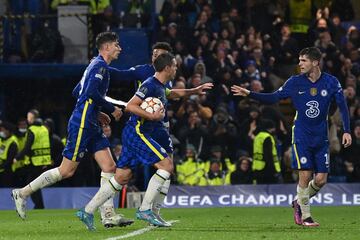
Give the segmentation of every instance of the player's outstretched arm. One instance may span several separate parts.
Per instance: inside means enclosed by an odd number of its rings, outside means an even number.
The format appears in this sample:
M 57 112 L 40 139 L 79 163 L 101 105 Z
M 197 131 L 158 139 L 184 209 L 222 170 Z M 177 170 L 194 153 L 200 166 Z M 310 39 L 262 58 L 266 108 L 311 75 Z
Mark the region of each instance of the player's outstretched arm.
M 232 85 L 234 86 L 231 86 L 231 90 L 234 96 L 242 96 L 244 97 L 249 96 L 249 97 L 264 103 L 267 104 L 273 104 L 277 102 L 282 98 L 285 98 L 289 96 L 281 96 L 281 94 L 278 89 L 278 91 L 271 93 L 259 93 L 251 91 L 236 85 Z
M 143 100 L 137 96 L 135 94 L 130 100 L 127 105 L 126 107 L 126 111 L 130 112 L 136 115 L 151 121 L 159 121 L 163 119 L 165 115 L 165 112 L 163 107 L 158 109 L 158 110 L 153 113 L 146 112 L 145 110 L 141 109 L 141 107 L 140 106 Z
M 213 83 L 205 83 L 195 88 L 185 89 L 172 89 L 170 90 L 170 94 L 168 95 L 167 96 L 168 99 L 179 98 L 191 95 L 205 95 L 207 90 L 209 90 L 213 88 Z
M 126 70 L 120 70 L 116 68 L 112 67 L 109 67 L 110 78 L 112 82 L 119 83 L 117 82 L 125 83 L 129 83 L 129 84 L 137 80 L 135 70 L 135 68 L 131 68 Z
M 249 95 L 250 93 L 250 91 L 245 88 L 235 85 L 232 85 L 231 88 L 231 92 L 232 92 L 234 96 L 243 96 L 245 97 Z

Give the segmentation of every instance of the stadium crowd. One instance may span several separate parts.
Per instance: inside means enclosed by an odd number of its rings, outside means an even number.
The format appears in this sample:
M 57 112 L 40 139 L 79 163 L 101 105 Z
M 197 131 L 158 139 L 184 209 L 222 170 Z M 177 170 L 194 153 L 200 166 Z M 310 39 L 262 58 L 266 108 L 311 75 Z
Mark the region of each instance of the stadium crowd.
M 297 175 L 291 168 L 291 126 L 294 113 L 286 100 L 277 105 L 264 105 L 250 99 L 235 97 L 231 94 L 230 87 L 234 84 L 242 86 L 256 92 L 268 92 L 278 89 L 290 75 L 297 73 L 298 51 L 304 47 L 313 46 L 320 48 L 323 54 L 322 69 L 338 78 L 343 87 L 350 113 L 353 144 L 346 150 L 341 147 L 342 124 L 339 111 L 335 104 L 329 117 L 330 165 L 330 181 L 341 182 L 360 182 L 360 87 L 360 42 L 359 27 L 350 23 L 355 18 L 351 1 L 310 1 L 282 0 L 272 1 L 263 0 L 253 1 L 192 0 L 194 1 L 165 0 L 159 15 L 156 16 L 152 29 L 152 43 L 162 41 L 169 42 L 177 59 L 178 69 L 177 75 L 173 81 L 173 88 L 191 88 L 207 82 L 214 82 L 214 89 L 204 96 L 194 96 L 169 102 L 168 111 L 170 122 L 170 132 L 175 150 L 174 157 L 177 171 L 173 177 L 178 184 L 207 186 L 211 185 L 242 184 L 264 183 L 258 173 L 254 174 L 254 152 L 259 153 L 259 144 L 255 144 L 260 132 L 271 132 L 276 144 L 276 154 L 263 151 L 261 161 L 266 161 L 265 166 L 260 172 L 266 179 L 265 183 L 293 183 L 297 181 Z M 23 185 L 27 175 L 34 170 L 31 163 L 20 164 L 12 159 L 25 156 L 18 156 L 27 131 L 27 121 L 21 118 L 16 126 L 4 120 L 0 128 L 0 186 L 6 187 Z M 99 184 L 100 170 L 93 161 L 83 160 L 74 178 L 63 182 L 60 186 L 92 186 Z M 38 118 L 38 124 L 47 126 L 50 142 L 52 165 L 57 166 L 61 159 L 61 140 L 54 132 L 54 122 L 50 119 L 43 121 Z M 108 15 L 101 13 L 99 17 L 103 24 L 94 32 L 120 26 L 118 14 Z M 113 156 L 117 159 L 121 151 L 121 137 L 111 131 L 111 126 L 106 126 L 103 130 L 112 142 Z M 145 12 L 144 7 L 148 1 L 131 1 L 129 12 Z M 32 61 L 30 55 L 9 54 L 7 62 Z M 17 143 L 17 150 L 8 151 L 10 138 Z M 112 1 L 108 9 L 117 13 L 116 1 Z M 53 55 L 54 62 L 61 58 L 61 50 Z M 135 190 L 140 187 L 135 180 L 132 184 Z M 46 170 L 50 165 L 43 165 L 42 171 Z M 275 166 L 278 159 L 280 166 L 280 170 Z M 138 178 L 142 175 L 141 170 L 137 174 Z

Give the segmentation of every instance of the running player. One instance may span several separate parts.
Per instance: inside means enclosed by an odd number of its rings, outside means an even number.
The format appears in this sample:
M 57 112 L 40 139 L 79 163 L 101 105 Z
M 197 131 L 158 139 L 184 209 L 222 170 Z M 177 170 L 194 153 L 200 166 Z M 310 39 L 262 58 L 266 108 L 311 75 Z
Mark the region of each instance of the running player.
M 341 85 L 337 78 L 320 70 L 321 52 L 318 48 L 310 47 L 300 51 L 299 56 L 299 65 L 301 74 L 290 77 L 283 86 L 273 93 L 256 93 L 235 85 L 231 87 L 232 92 L 237 96 L 247 96 L 260 101 L 271 104 L 286 98 L 291 98 L 294 106 L 297 110 L 292 133 L 292 147 L 293 157 L 292 166 L 294 170 L 299 170 L 299 180 L 297 188 L 297 196 L 293 203 L 295 224 L 312 227 L 320 225 L 311 218 L 309 199 L 315 195 L 326 184 L 329 167 L 329 147 L 327 118 L 330 104 L 334 98 L 341 112 L 344 129 L 342 140 L 342 144 L 346 147 L 350 146 L 352 141 L 350 133 L 349 115 L 348 110 Z
M 115 163 L 110 153 L 109 146 L 109 142 L 102 132 L 100 124 L 109 124 L 110 120 L 110 116 L 100 111 L 105 111 L 113 116 L 118 121 L 122 115 L 122 110 L 107 102 L 104 98 L 107 92 L 110 80 L 108 66 L 112 60 L 117 59 L 121 49 L 119 45 L 117 33 L 111 32 L 103 32 L 98 35 L 96 39 L 96 46 L 99 51 L 99 55 L 92 61 L 86 69 L 81 80 L 73 90 L 73 95 L 78 99 L 74 110 L 70 118 L 68 125 L 68 133 L 67 142 L 63 154 L 63 159 L 60 166 L 47 171 L 43 173 L 37 178 L 21 189 L 14 189 L 12 192 L 12 197 L 15 202 L 17 212 L 23 220 L 26 216 L 25 210 L 27 197 L 38 190 L 51 185 L 61 180 L 72 176 L 77 168 L 80 160 L 82 160 L 86 152 L 94 153 L 94 157 L 102 170 L 101 177 L 109 180 L 114 175 L 115 169 Z M 115 221 L 121 225 L 129 225 L 134 221 L 123 218 L 119 215 L 112 214 L 106 219 L 113 223 L 114 221 L 111 217 L 118 217 Z M 106 181 L 101 182 L 103 185 Z
M 131 177 L 133 168 L 139 163 L 154 165 L 158 170 L 151 178 L 146 191 L 143 202 L 136 214 L 137 218 L 147 221 L 152 224 L 158 226 L 169 226 L 166 222 L 162 222 L 156 217 L 151 208 L 156 197 L 164 187 L 165 182 L 168 180 L 173 170 L 173 164 L 165 149 L 158 144 L 151 136 L 157 121 L 158 122 L 164 118 L 164 109 L 159 109 L 152 114 L 145 111 L 140 108 L 142 101 L 148 97 L 155 97 L 160 99 L 166 109 L 167 98 L 176 98 L 194 94 L 205 94 L 204 90 L 211 89 L 212 83 L 204 84 L 196 88 L 179 91 L 167 90 L 165 86 L 167 82 L 174 78 L 176 71 L 176 61 L 173 55 L 169 53 L 164 53 L 157 57 L 153 64 L 156 71 L 154 76 L 147 79 L 136 92 L 132 99 L 128 102 L 126 110 L 132 113 L 132 114 L 123 131 L 122 139 L 123 143 L 123 147 L 121 155 L 117 163 L 117 168 L 115 176 L 106 184 L 102 186 L 93 199 L 87 204 L 85 208 L 78 210 L 81 214 L 88 217 L 83 221 L 89 228 L 93 228 L 93 213 L 105 200 L 112 197 L 116 191 L 120 191 L 123 185 L 127 183 Z
M 155 74 L 155 70 L 153 64 L 156 58 L 160 55 L 164 53 L 172 53 L 172 48 L 169 43 L 165 42 L 156 42 L 152 47 L 152 64 L 148 64 L 140 65 L 133 67 L 127 70 L 119 70 L 115 68 L 110 67 L 110 72 L 112 81 L 118 82 L 122 82 L 135 83 L 136 89 L 148 78 L 153 76 Z M 151 136 L 159 145 L 165 149 L 168 155 L 170 160 L 172 161 L 173 148 L 172 141 L 169 134 L 169 118 L 168 120 L 166 109 L 165 110 L 165 117 L 161 121 L 154 123 L 154 130 L 151 134 Z M 160 221 L 165 222 L 162 218 L 160 214 L 160 210 L 164 200 L 167 194 L 170 184 L 170 177 L 165 183 L 162 191 L 156 196 L 152 209 L 154 213 Z M 168 81 L 165 86 L 168 89 L 172 89 L 172 82 Z

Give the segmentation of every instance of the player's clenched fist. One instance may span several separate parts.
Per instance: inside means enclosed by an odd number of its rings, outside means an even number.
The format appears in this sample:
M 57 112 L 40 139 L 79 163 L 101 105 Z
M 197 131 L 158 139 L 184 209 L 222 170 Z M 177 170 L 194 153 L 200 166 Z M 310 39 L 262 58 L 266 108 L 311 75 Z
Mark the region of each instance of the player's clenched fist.
M 248 96 L 250 93 L 250 91 L 246 89 L 236 85 L 232 85 L 231 88 L 231 92 L 232 92 L 234 96 Z
M 123 114 L 122 110 L 119 108 L 115 106 L 115 108 L 114 112 L 111 113 L 113 117 L 114 117 L 116 121 L 120 121 L 119 120 Z

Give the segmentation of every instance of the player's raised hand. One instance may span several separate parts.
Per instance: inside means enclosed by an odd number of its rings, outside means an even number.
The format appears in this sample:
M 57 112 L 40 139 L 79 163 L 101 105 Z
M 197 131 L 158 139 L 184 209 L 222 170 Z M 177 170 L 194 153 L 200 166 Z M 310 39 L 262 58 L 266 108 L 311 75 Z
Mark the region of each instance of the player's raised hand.
M 342 139 L 342 143 L 344 146 L 346 148 L 350 146 L 352 142 L 352 138 L 350 134 L 348 133 L 344 133 Z
M 100 122 L 101 126 L 105 126 L 110 124 L 111 120 L 111 118 L 106 114 L 102 112 L 99 112 L 98 117 L 98 121 Z
M 232 92 L 234 96 L 248 96 L 250 93 L 250 91 L 246 89 L 236 85 L 232 85 L 231 88 L 231 92 Z
M 206 94 L 206 90 L 208 90 L 212 89 L 214 85 L 212 84 L 214 83 L 205 83 L 195 88 L 195 94 L 201 95 L 205 95 Z
M 118 107 L 115 106 L 115 108 L 114 112 L 111 113 L 112 115 L 115 119 L 115 121 L 119 121 L 121 117 L 123 114 L 122 110 Z
M 158 121 L 162 120 L 165 116 L 165 114 L 164 107 L 160 107 L 160 108 L 155 111 L 155 112 L 151 114 L 151 120 L 154 121 Z

